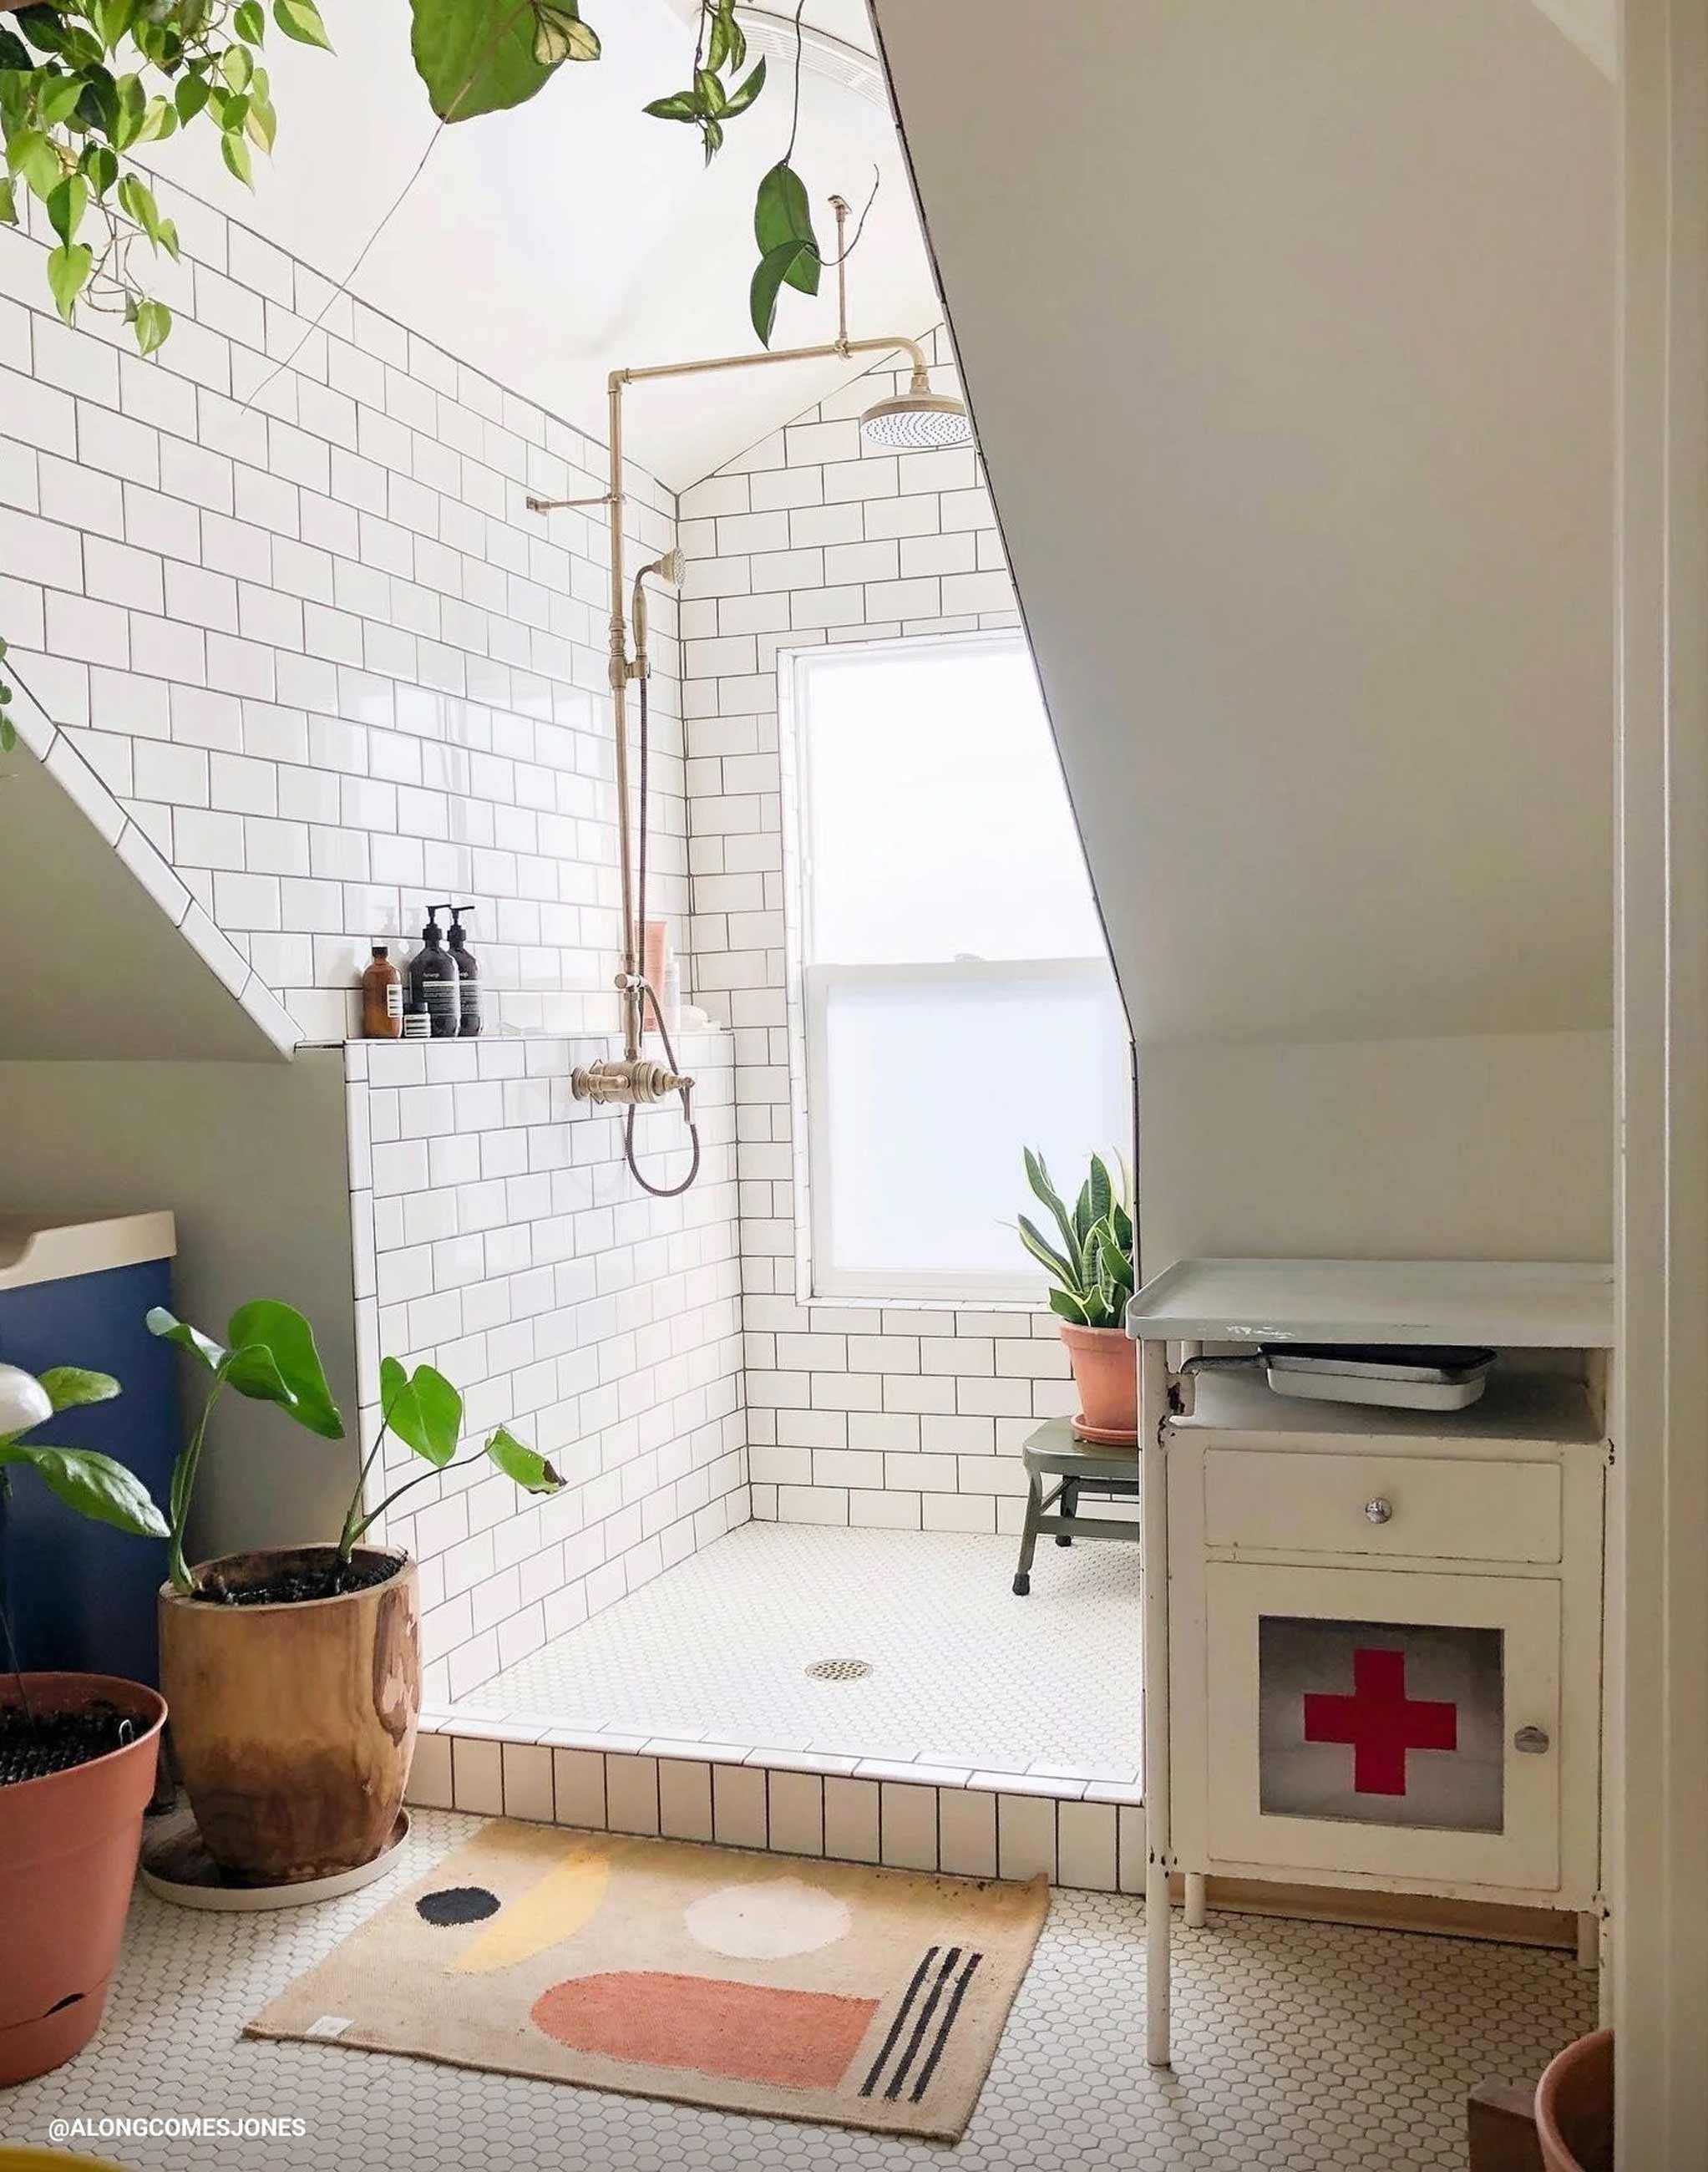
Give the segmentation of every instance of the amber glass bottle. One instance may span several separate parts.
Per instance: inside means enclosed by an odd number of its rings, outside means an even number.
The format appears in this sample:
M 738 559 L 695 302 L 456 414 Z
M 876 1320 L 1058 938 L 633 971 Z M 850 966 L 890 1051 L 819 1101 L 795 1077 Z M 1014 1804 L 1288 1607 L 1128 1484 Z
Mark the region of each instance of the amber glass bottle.
M 389 960 L 389 946 L 376 944 L 372 946 L 372 961 L 362 976 L 363 1031 L 366 1038 L 397 1039 L 402 1037 L 403 1003 L 402 975 L 399 967 Z

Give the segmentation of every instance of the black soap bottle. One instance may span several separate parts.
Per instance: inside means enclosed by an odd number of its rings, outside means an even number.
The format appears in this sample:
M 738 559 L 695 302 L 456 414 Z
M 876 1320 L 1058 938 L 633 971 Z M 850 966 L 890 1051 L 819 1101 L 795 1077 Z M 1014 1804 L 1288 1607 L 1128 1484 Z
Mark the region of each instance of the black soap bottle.
M 469 905 L 460 906 L 448 906 L 452 917 L 448 937 L 449 953 L 458 968 L 461 1036 L 472 1036 L 480 1035 L 482 1024 L 478 961 L 468 947 L 461 916 L 472 914 L 475 908 Z
M 460 1025 L 460 1005 L 457 963 L 443 946 L 443 932 L 438 923 L 438 906 L 430 909 L 428 922 L 422 931 L 423 946 L 409 962 L 409 982 L 411 1008 L 424 1008 L 429 1019 L 431 1038 L 457 1037 Z

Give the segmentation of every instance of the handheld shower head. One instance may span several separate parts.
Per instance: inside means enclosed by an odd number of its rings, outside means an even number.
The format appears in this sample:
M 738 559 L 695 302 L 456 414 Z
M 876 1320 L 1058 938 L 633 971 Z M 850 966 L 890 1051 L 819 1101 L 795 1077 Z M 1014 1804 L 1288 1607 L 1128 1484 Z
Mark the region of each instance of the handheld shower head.
M 632 582 L 631 614 L 634 632 L 636 654 L 632 675 L 644 680 L 649 669 L 647 657 L 647 610 L 645 584 L 649 577 L 656 577 L 674 589 L 680 589 L 685 575 L 685 555 L 679 547 L 672 547 L 653 562 L 638 569 Z

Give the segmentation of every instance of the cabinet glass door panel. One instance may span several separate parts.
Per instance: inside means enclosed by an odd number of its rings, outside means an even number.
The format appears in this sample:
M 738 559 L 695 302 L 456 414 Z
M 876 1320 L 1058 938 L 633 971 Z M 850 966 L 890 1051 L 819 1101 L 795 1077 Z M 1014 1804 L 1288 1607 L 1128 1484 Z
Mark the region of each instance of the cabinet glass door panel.
M 1334 1818 L 1356 1823 L 1492 1833 L 1503 1831 L 1505 1704 L 1503 1635 L 1499 1627 L 1332 1620 L 1265 1613 L 1258 1617 L 1260 1802 L 1265 1814 Z
M 1551 1580 L 1212 1564 L 1207 1573 L 1207 1821 L 1212 1862 L 1548 1891 L 1559 1885 L 1560 1589 Z

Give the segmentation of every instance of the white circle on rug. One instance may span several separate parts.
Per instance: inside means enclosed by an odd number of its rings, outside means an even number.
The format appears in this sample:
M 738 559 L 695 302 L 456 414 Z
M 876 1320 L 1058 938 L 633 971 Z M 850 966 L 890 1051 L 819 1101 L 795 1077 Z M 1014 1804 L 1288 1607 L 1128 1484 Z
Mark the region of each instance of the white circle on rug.
M 718 1888 L 690 1905 L 683 1913 L 688 1934 L 702 1947 L 727 1957 L 755 1960 L 783 1959 L 827 1947 L 846 1935 L 853 1922 L 849 1906 L 827 1890 L 793 1877 L 779 1879 L 762 1879 Z

